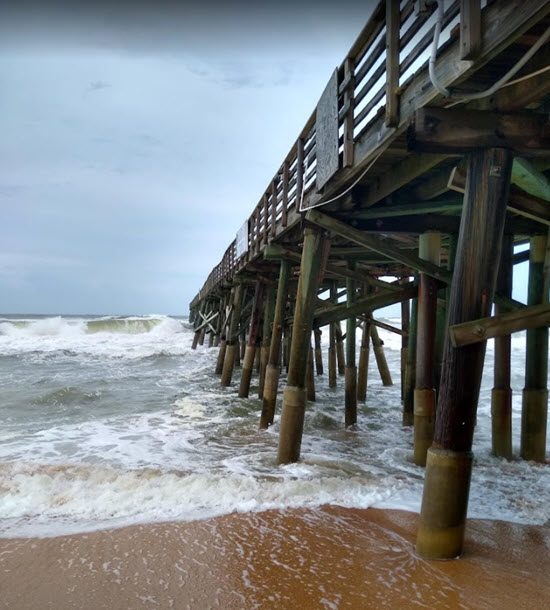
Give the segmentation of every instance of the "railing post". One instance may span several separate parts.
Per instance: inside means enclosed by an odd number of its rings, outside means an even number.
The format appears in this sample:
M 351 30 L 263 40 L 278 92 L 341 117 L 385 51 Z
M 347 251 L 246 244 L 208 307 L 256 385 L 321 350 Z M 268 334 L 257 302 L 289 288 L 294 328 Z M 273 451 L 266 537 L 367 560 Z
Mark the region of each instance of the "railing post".
M 460 56 L 462 60 L 474 60 L 481 48 L 481 0 L 460 0 Z
M 396 126 L 399 122 L 399 40 L 400 18 L 400 4 L 399 0 L 386 0 L 386 104 L 385 121 L 387 126 Z

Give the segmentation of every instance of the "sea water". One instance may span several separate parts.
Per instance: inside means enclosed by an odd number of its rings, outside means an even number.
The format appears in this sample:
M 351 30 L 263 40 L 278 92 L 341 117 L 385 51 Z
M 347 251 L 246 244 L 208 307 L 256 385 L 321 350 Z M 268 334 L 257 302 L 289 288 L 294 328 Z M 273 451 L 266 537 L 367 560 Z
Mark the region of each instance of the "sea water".
M 380 330 L 395 385 L 384 388 L 371 357 L 367 401 L 358 407 L 358 425 L 352 430 L 344 429 L 343 377 L 337 389 L 328 388 L 327 375 L 317 377 L 317 402 L 308 403 L 300 463 L 277 467 L 278 417 L 269 431 L 258 430 L 261 403 L 257 397 L 257 380 L 254 376 L 248 400 L 236 397 L 240 370 L 235 370 L 233 387 L 222 388 L 214 370 L 218 350 L 204 346 L 191 350 L 193 332 L 186 319 L 153 315 L 132 317 L 0 316 L 0 536 L 47 536 L 166 520 L 194 520 L 231 512 L 332 504 L 353 507 L 385 507 L 419 511 L 424 471 L 412 463 L 412 429 L 402 427 L 399 380 L 400 336 Z M 550 466 L 496 458 L 490 455 L 490 396 L 492 384 L 493 345 L 489 341 L 474 442 L 475 459 L 468 516 L 537 524 L 550 522 Z M 524 332 L 512 339 L 513 449 L 518 455 L 525 344 Z

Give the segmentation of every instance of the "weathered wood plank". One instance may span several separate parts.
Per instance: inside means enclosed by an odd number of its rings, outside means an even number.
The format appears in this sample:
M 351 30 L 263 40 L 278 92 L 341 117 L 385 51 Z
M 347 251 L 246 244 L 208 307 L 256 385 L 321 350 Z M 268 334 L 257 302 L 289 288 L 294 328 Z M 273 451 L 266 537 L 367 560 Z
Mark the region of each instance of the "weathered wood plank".
M 316 124 L 316 152 L 317 158 L 316 187 L 319 191 L 332 177 L 339 170 L 338 95 L 338 71 L 335 69 L 317 105 Z
M 460 39 L 461 59 L 475 59 L 481 48 L 481 0 L 461 0 L 460 5 Z
M 550 154 L 550 138 L 545 132 L 544 128 L 547 121 L 545 116 L 528 112 L 506 113 L 491 111 L 448 108 L 422 108 L 416 111 L 414 123 L 409 132 L 408 142 L 410 150 L 433 153 L 456 153 L 465 152 L 480 147 L 494 147 L 509 148 L 520 154 Z
M 386 99 L 385 118 L 387 126 L 396 126 L 399 122 L 399 40 L 400 18 L 400 0 L 386 0 Z
M 550 325 L 550 305 L 543 304 L 535 306 L 525 307 L 519 310 L 456 325 L 449 327 L 449 333 L 453 346 L 461 347 L 489 339 L 506 335 L 528 329 Z

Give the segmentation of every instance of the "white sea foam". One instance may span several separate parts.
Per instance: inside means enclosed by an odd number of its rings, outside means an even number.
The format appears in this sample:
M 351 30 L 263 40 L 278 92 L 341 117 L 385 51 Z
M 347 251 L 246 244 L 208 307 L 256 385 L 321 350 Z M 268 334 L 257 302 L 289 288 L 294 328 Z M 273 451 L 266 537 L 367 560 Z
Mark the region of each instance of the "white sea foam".
M 0 453 L 0 535 L 49 535 L 167 519 L 195 519 L 229 512 L 291 506 L 314 506 L 325 503 L 357 507 L 375 506 L 419 510 L 424 471 L 412 463 L 412 432 L 402 428 L 398 378 L 394 387 L 383 387 L 371 357 L 367 405 L 360 405 L 357 430 L 343 429 L 343 388 L 328 389 L 326 375 L 317 379 L 317 402 L 306 410 L 301 463 L 284 467 L 276 466 L 278 424 L 266 431 L 258 431 L 257 378 L 253 379 L 250 399 L 237 399 L 235 387 L 221 388 L 213 370 L 218 351 L 201 346 L 191 351 L 192 330 L 180 321 L 159 315 L 122 319 L 110 317 L 95 321 L 109 329 L 88 333 L 90 319 L 6 320 L 0 322 L 16 329 L 0 335 L 2 418 Z M 489 343 L 486 370 L 480 398 L 474 448 L 476 458 L 470 497 L 470 516 L 503 519 L 525 523 L 550 522 L 550 467 L 517 461 L 505 462 L 490 456 L 490 403 L 492 347 Z M 513 448 L 518 455 L 525 338 L 521 333 L 513 338 Z M 380 329 L 392 375 L 399 375 L 401 336 Z M 142 332 L 124 332 L 123 326 L 142 324 Z

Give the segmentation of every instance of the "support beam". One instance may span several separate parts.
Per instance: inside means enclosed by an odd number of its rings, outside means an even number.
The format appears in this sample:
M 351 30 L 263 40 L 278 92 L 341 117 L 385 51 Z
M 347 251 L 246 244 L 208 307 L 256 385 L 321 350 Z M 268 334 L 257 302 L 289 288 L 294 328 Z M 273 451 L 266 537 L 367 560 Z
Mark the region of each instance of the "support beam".
M 238 396 L 241 398 L 247 398 L 249 394 L 249 390 L 256 353 L 256 343 L 258 334 L 264 286 L 261 282 L 257 282 L 254 293 L 251 317 L 248 338 L 243 361 L 241 379 Z
M 427 452 L 432 443 L 435 420 L 435 412 L 436 392 L 434 386 L 435 345 L 436 325 L 437 299 L 438 288 L 435 280 L 426 274 L 420 274 L 418 300 L 416 352 L 416 383 L 414 395 L 414 464 L 425 466 Z M 440 261 L 441 237 L 440 233 L 425 233 L 419 237 L 419 254 L 421 258 L 438 266 Z
M 530 306 L 517 310 L 453 326 L 448 329 L 453 346 L 460 347 L 477 343 L 493 338 L 505 337 L 511 333 L 550 325 L 550 305 L 546 304 Z
M 370 330 L 371 337 L 375 358 L 382 382 L 384 386 L 392 386 L 393 383 L 391 375 L 384 352 L 383 343 L 379 337 L 379 335 L 376 326 L 371 325 Z
M 280 373 L 281 349 L 281 342 L 284 320 L 284 315 L 288 293 L 288 289 L 290 274 L 290 263 L 285 260 L 281 260 L 280 270 L 273 324 L 268 362 L 266 369 L 262 410 L 260 421 L 259 429 L 265 429 L 273 423 L 276 404 L 279 377 Z
M 402 420 L 403 426 L 412 426 L 414 423 L 414 390 L 416 383 L 416 357 L 417 335 L 417 323 L 418 299 L 414 297 L 411 301 L 411 308 L 408 343 L 404 394 L 403 399 L 403 416 Z M 415 277 L 415 287 L 418 281 Z
M 231 383 L 232 376 L 236 358 L 239 356 L 239 326 L 241 314 L 241 308 L 243 299 L 244 285 L 240 283 L 235 286 L 233 305 L 231 316 L 231 320 L 227 339 L 223 366 L 221 383 L 222 387 L 228 387 Z
M 263 399 L 264 392 L 266 371 L 269 355 L 269 351 L 271 340 L 273 317 L 274 317 L 275 297 L 274 287 L 272 285 L 268 285 L 266 289 L 264 308 L 263 326 L 262 333 L 262 341 L 260 351 L 260 362 L 259 379 L 258 398 Z
M 315 359 L 315 366 L 317 375 L 323 375 L 324 370 L 323 369 L 322 351 L 321 344 L 321 329 L 314 329 L 314 335 L 315 349 L 314 353 Z
M 450 559 L 462 553 L 472 462 L 471 448 L 485 352 L 485 342 L 462 348 L 456 348 L 447 341 L 437 409 L 434 442 L 428 453 L 420 520 L 416 546 L 416 551 L 421 557 L 435 559 Z M 449 304 L 449 324 L 453 325 L 488 315 L 492 304 L 500 255 L 512 162 L 511 152 L 503 149 L 487 149 L 473 152 L 469 157 L 467 185 Z
M 548 325 L 527 329 L 525 376 L 525 384 L 522 399 L 521 440 L 520 454 L 523 459 L 545 463 L 548 402 L 547 378 L 548 374 Z M 528 293 L 528 305 L 547 304 L 548 300 L 547 270 L 545 270 L 545 261 L 547 245 L 547 235 L 539 235 L 531 238 Z
M 371 322 L 368 316 L 364 321 L 363 325 L 358 368 L 357 391 L 357 398 L 361 403 L 366 401 L 368 377 L 369 358 L 370 346 L 370 330 Z
M 346 325 L 346 352 L 345 375 L 345 427 L 355 425 L 357 421 L 357 378 L 356 355 L 356 319 L 353 315 L 347 318 Z M 346 282 L 347 295 L 347 299 L 346 303 L 349 309 L 353 306 L 356 300 L 356 284 L 354 280 L 350 279 Z M 350 269 L 353 269 L 354 262 L 349 262 Z
M 329 377 L 329 388 L 335 388 L 337 384 L 337 363 L 336 340 L 336 322 L 329 323 L 329 346 L 328 355 Z M 330 285 L 330 299 L 335 305 L 337 302 L 337 284 L 333 281 Z
M 310 337 L 313 326 L 313 305 L 317 292 L 325 239 L 324 232 L 316 228 L 306 227 L 304 231 L 303 251 L 296 300 L 287 386 L 284 390 L 280 428 L 278 456 L 278 464 L 285 464 L 299 460 L 305 412 L 306 401 L 305 382 L 307 363 L 307 356 L 310 343 Z
M 518 154 L 546 156 L 550 153 L 550 136 L 545 128 L 547 121 L 547 116 L 527 112 L 503 113 L 492 111 L 451 108 L 425 107 L 416 111 L 413 127 L 409 131 L 408 145 L 410 150 L 433 153 L 461 154 L 479 147 L 505 147 L 513 150 Z
M 491 397 L 492 452 L 495 456 L 507 459 L 512 459 L 512 402 L 511 375 L 511 337 L 509 333 L 495 339 L 494 350 L 494 384 Z M 496 288 L 501 294 L 511 297 L 513 277 L 513 262 L 514 240 L 513 235 L 505 235 L 503 239 L 502 251 Z M 495 311 L 498 317 L 503 311 L 501 306 L 495 305 Z

